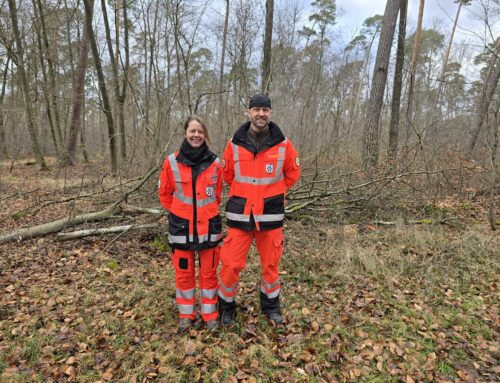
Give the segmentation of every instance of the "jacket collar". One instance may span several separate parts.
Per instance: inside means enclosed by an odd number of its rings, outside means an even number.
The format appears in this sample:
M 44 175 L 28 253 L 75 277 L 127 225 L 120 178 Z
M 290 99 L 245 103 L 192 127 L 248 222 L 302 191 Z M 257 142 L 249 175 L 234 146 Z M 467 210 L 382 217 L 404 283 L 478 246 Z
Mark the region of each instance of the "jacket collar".
M 259 152 L 255 147 L 248 137 L 248 133 L 247 133 L 250 128 L 250 122 L 246 122 L 239 127 L 235 133 L 232 140 L 233 143 L 246 149 L 255 154 Z M 269 123 L 269 134 L 264 142 L 260 151 L 266 150 L 268 148 L 274 146 L 278 144 L 286 139 L 284 135 L 278 125 L 271 121 Z

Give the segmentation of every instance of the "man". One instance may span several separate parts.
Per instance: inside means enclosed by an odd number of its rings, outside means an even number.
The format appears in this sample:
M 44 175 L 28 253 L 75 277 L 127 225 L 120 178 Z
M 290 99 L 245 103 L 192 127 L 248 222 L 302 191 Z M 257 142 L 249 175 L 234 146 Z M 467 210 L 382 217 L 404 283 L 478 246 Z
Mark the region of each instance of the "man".
M 290 140 L 285 137 L 279 127 L 270 120 L 272 114 L 271 101 L 267 95 L 257 94 L 250 99 L 247 114 L 249 121 L 240 126 L 226 147 L 222 162 L 224 179 L 230 187 L 229 198 L 226 207 L 228 234 L 224 241 L 221 251 L 220 258 L 222 264 L 218 294 L 220 319 L 223 326 L 233 323 L 235 308 L 235 297 L 240 273 L 245 267 L 247 254 L 254 237 L 260 257 L 262 273 L 260 293 L 261 310 L 277 325 L 283 322 L 281 314 L 279 296 L 280 292 L 279 265 L 283 247 L 283 238 L 282 229 L 284 217 L 285 194 L 288 189 L 293 186 L 300 176 L 299 159 L 296 151 Z

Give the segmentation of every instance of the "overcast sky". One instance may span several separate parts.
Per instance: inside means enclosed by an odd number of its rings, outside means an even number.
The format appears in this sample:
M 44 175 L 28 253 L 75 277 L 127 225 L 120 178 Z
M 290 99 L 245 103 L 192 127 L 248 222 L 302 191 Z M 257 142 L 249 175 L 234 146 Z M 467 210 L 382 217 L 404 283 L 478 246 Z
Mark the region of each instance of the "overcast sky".
M 383 15 L 385 7 L 386 1 L 378 0 L 336 0 L 337 8 L 337 19 L 338 25 L 346 35 L 352 32 L 352 35 L 356 35 L 365 19 L 376 14 Z M 455 37 L 455 41 L 467 40 L 471 42 L 475 40 L 479 41 L 484 38 L 485 34 L 484 21 L 484 12 L 480 4 L 480 0 L 473 0 L 471 5 L 462 8 Z M 436 22 L 440 20 L 442 25 L 439 28 L 441 32 L 451 32 L 451 30 L 458 6 L 453 0 L 427 0 L 425 3 L 423 25 L 428 28 L 435 26 Z M 489 5 L 491 11 L 489 17 L 494 33 L 498 36 L 500 31 L 499 0 L 482 0 L 483 3 Z M 418 14 L 419 0 L 409 0 L 408 19 L 408 31 L 415 27 Z M 488 35 L 488 43 L 492 40 Z

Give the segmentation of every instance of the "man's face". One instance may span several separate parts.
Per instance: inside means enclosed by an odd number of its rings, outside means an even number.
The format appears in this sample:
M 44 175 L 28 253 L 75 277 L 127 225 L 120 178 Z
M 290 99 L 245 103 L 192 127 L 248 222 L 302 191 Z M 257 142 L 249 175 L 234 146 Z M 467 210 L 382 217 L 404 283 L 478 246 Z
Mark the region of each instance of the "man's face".
M 272 113 L 271 108 L 265 107 L 254 107 L 247 110 L 247 114 L 248 118 L 251 123 L 251 128 L 258 133 L 263 131 L 267 126 L 270 120 Z

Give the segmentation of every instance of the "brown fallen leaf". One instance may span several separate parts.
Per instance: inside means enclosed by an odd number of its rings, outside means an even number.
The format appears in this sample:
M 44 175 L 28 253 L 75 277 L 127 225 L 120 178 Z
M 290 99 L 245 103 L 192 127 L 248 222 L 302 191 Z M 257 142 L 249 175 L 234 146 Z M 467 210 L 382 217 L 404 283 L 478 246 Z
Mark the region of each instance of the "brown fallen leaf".
M 159 367 L 158 370 L 159 373 L 163 374 L 167 374 L 169 370 L 167 367 Z
M 76 375 L 76 372 L 74 367 L 72 366 L 70 366 L 64 370 L 64 374 L 68 376 L 72 376 Z
M 308 375 L 318 375 L 322 372 L 321 371 L 319 367 L 316 363 L 306 363 L 306 364 L 304 367 L 304 368 Z
M 77 363 L 77 359 L 74 357 L 69 357 L 66 362 L 67 365 L 73 365 Z
M 18 373 L 18 368 L 14 366 L 6 368 L 2 374 L 2 377 L 10 377 Z
M 186 345 L 185 352 L 185 354 L 189 356 L 193 356 L 195 354 L 196 350 L 196 345 L 194 341 L 189 340 Z
M 112 369 L 109 369 L 101 375 L 101 378 L 106 381 L 110 381 L 113 377 L 113 374 Z
M 235 377 L 239 380 L 247 379 L 251 376 L 249 375 L 243 371 L 239 370 L 235 375 Z

